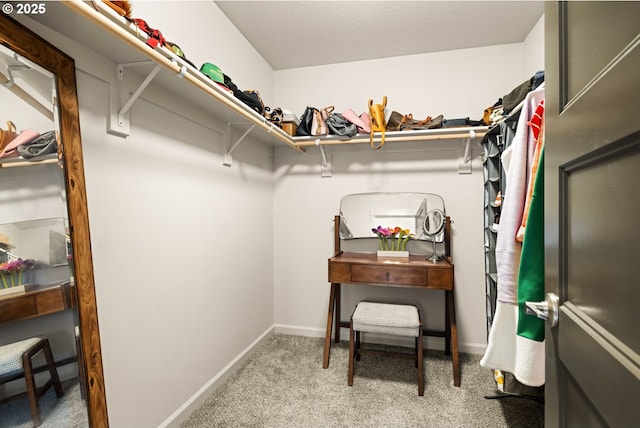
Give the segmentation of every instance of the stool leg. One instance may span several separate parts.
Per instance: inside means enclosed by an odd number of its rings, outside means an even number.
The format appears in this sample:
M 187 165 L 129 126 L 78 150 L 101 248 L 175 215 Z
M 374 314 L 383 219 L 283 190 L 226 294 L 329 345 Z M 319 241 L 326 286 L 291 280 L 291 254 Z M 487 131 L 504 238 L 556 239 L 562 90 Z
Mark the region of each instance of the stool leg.
M 31 359 L 29 353 L 25 353 L 22 357 L 24 374 L 26 385 L 27 392 L 32 419 L 34 428 L 39 426 L 41 424 L 39 412 L 39 408 L 37 399 L 36 388 Z
M 44 339 L 44 348 L 43 348 L 46 361 L 50 375 L 51 380 L 53 384 L 57 397 L 62 397 L 63 391 L 59 377 L 57 371 L 52 353 L 48 339 Z
M 424 395 L 424 385 L 423 362 L 423 334 L 422 323 L 420 323 L 419 334 L 417 341 L 417 348 L 418 382 L 419 397 Z
M 354 361 L 355 357 L 354 355 L 355 351 L 353 323 L 351 320 L 350 326 L 349 349 L 349 357 L 348 380 L 348 386 L 352 386 L 353 384 Z

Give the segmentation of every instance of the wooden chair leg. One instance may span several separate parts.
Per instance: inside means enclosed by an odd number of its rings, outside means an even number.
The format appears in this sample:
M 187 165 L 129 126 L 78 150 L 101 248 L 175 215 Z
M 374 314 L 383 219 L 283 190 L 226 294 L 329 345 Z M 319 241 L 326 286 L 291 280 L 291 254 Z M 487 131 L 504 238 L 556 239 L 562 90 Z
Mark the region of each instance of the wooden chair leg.
M 38 399 L 31 358 L 30 353 L 25 353 L 22 358 L 23 360 L 23 367 L 26 386 L 30 409 L 34 428 L 39 426 L 41 424 L 39 410 Z M 36 346 L 40 349 L 41 344 Z
M 48 339 L 44 339 L 43 351 L 44 351 L 45 358 L 50 375 L 50 378 L 53 384 L 57 397 L 62 397 L 63 393 L 64 393 L 61 384 L 57 371 L 51 349 L 49 343 Z
M 353 385 L 354 364 L 355 354 L 354 356 L 355 351 L 354 334 L 353 326 L 353 322 L 351 320 L 350 326 L 349 349 L 349 357 L 348 380 L 348 387 Z
M 418 377 L 418 388 L 419 396 L 424 396 L 424 385 L 423 362 L 423 333 L 422 324 L 420 324 L 419 335 L 417 339 L 417 355 Z

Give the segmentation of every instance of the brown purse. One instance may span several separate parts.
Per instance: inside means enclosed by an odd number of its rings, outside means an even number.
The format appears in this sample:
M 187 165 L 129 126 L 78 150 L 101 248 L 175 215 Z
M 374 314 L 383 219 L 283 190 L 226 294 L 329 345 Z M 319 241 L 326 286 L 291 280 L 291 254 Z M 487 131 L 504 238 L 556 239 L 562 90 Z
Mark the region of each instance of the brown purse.
M 370 144 L 372 148 L 376 149 L 380 149 L 384 145 L 385 139 L 386 124 L 385 117 L 385 112 L 387 100 L 386 95 L 383 98 L 382 104 L 373 104 L 373 101 L 370 99 L 368 103 L 369 111 L 371 132 L 370 135 Z M 381 139 L 380 144 L 376 146 L 374 143 L 374 132 L 381 132 Z
M 6 121 L 8 130 L 0 129 L 0 152 L 13 140 L 15 139 L 17 135 L 15 126 L 12 121 Z

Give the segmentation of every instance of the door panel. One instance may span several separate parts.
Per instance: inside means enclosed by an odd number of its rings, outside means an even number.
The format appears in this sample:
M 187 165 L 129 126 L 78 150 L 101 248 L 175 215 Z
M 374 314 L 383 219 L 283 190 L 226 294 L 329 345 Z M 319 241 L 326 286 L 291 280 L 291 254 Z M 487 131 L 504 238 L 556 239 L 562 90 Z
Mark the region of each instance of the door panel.
M 545 142 L 545 289 L 560 296 L 560 315 L 557 327 L 546 331 L 546 394 L 545 426 L 628 426 L 640 420 L 640 407 L 636 404 L 640 391 L 640 339 L 636 331 L 640 321 L 640 289 L 637 285 L 640 277 L 640 224 L 637 220 L 640 206 L 640 122 L 638 115 L 640 52 L 640 2 L 572 2 L 556 4 L 549 2 L 545 8 L 546 59 Z
M 631 2 L 630 6 L 623 9 L 615 6 L 608 2 L 593 2 L 588 9 L 574 2 L 567 2 L 566 7 L 566 20 L 573 25 L 564 36 L 567 49 L 567 68 L 568 100 L 572 99 L 618 55 L 637 34 L 635 30 L 640 12 L 640 2 Z
M 627 344 L 636 352 L 640 352 L 640 336 L 637 332 L 637 326 L 627 321 L 637 319 L 640 308 L 637 300 L 629 298 L 640 277 L 640 263 L 636 260 L 640 252 L 640 240 L 628 237 L 640 237 L 640 226 L 637 209 L 638 203 L 632 195 L 640 196 L 637 183 L 632 178 L 640 165 L 640 141 L 634 137 L 632 142 L 636 152 L 624 151 L 613 155 L 613 148 L 602 152 L 604 159 L 595 159 L 577 169 L 563 168 L 565 184 L 565 194 L 567 206 L 566 228 L 567 264 L 566 297 L 581 313 Z M 631 267 L 628 269 L 619 269 L 621 265 Z

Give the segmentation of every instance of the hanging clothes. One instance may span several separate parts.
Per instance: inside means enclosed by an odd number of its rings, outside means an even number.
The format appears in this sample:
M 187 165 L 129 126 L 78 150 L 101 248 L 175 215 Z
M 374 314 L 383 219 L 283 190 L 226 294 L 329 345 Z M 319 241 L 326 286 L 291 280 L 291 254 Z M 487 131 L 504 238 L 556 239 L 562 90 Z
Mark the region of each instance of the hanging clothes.
M 545 273 L 544 248 L 544 130 L 539 143 L 541 147 L 539 161 L 532 192 L 528 222 L 525 231 L 518 281 L 518 306 L 519 310 L 517 332 L 518 336 L 540 342 L 544 341 L 544 321 L 536 316 L 527 314 L 525 302 L 530 301 L 536 302 L 543 301 L 545 297 Z
M 540 386 L 544 384 L 544 342 L 517 335 L 520 315 L 518 304 L 518 284 L 522 250 L 522 243 L 517 241 L 516 236 L 522 225 L 530 182 L 535 178 L 534 162 L 538 141 L 544 133 L 534 135 L 531 122 L 540 104 L 544 99 L 544 87 L 528 92 L 524 102 L 512 144 L 503 154 L 503 166 L 506 172 L 506 183 L 496 247 L 496 261 L 498 294 L 495 314 L 489 335 L 487 350 L 481 361 L 483 367 L 511 372 L 520 383 L 529 386 Z M 538 172 L 544 173 L 541 168 Z

